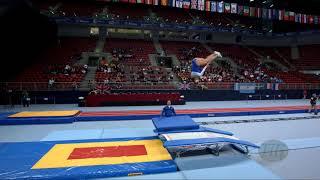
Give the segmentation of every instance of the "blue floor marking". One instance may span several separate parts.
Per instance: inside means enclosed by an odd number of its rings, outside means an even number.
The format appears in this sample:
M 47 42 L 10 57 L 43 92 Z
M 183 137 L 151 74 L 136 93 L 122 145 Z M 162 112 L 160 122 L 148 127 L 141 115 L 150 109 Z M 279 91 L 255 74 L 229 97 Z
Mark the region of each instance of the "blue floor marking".
M 303 149 L 312 148 L 316 148 L 320 147 L 320 137 L 315 137 L 311 138 L 306 138 L 296 139 L 278 140 L 286 144 L 288 148 L 288 150 L 294 150 Z M 254 154 L 258 153 L 258 149 L 252 149 L 250 152 L 250 154 Z M 257 143 L 257 145 L 262 146 L 260 145 L 264 143 Z
M 152 128 L 124 128 L 110 129 L 104 128 L 106 129 L 98 129 L 76 130 L 68 130 L 56 131 L 52 132 L 40 141 L 47 141 L 68 140 L 73 140 L 92 139 L 96 139 L 117 138 L 125 138 L 144 137 L 155 136 L 156 134 L 154 133 Z
M 103 129 L 90 129 L 86 130 L 71 130 L 55 131 L 47 135 L 45 138 L 41 139 L 41 141 L 52 141 L 69 140 L 73 140 L 92 139 L 100 139 L 103 132 Z
M 247 161 L 243 161 L 239 163 L 231 165 L 219 167 L 200 169 L 183 171 L 184 174 L 187 179 L 241 179 L 280 179 L 280 178 L 254 161 L 253 160 L 249 160 Z
M 116 129 L 104 129 L 104 131 L 101 137 L 102 138 L 117 138 L 134 137 L 142 137 L 151 136 L 155 136 L 156 134 L 154 133 L 152 128 L 118 128 Z

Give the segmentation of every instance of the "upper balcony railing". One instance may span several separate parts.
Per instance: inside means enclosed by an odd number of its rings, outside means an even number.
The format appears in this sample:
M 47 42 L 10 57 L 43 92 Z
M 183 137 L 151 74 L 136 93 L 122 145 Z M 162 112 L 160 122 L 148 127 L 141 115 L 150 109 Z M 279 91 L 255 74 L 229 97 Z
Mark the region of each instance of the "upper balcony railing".
M 53 16 L 52 18 L 59 24 L 77 24 L 81 25 L 100 26 L 104 26 L 117 28 L 134 28 L 141 29 L 160 30 L 158 29 L 165 30 L 170 30 L 179 31 L 183 30 L 185 31 L 189 31 L 224 32 L 239 32 L 245 34 L 250 34 L 261 35 L 265 34 L 261 31 L 251 29 L 244 27 L 237 26 L 231 27 L 222 26 L 203 25 L 199 25 L 184 23 L 177 23 L 163 22 L 148 20 L 130 20 L 110 19 L 106 19 L 90 17 L 69 17 Z
M 21 91 L 25 90 L 30 91 L 72 91 L 85 90 L 87 91 L 95 89 L 99 91 L 116 90 L 190 90 L 199 89 L 199 85 L 196 85 L 192 83 L 185 84 L 181 83 L 171 82 L 167 83 L 153 82 L 120 82 L 122 83 L 115 82 L 109 83 L 97 82 L 93 84 L 89 84 L 84 87 L 80 87 L 80 83 L 60 82 L 56 82 L 51 85 L 45 82 L 0 82 L 0 90 L 6 90 Z M 200 85 L 205 85 L 208 89 L 213 90 L 234 90 L 238 91 L 263 90 L 299 90 L 320 89 L 320 83 L 242 83 L 224 82 L 220 83 L 214 82 L 209 83 L 201 83 Z

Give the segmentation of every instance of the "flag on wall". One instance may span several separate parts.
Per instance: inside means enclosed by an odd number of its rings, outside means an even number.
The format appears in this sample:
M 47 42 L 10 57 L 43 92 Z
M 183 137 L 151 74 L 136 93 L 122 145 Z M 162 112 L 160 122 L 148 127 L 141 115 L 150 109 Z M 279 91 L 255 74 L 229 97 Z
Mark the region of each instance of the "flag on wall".
M 314 16 L 314 24 L 319 24 L 319 17 L 318 16 Z
M 197 9 L 197 0 L 191 0 L 191 9 Z
M 297 23 L 301 23 L 301 14 L 295 14 L 295 22 Z
M 183 0 L 176 0 L 176 7 L 181 8 L 183 7 Z
M 271 20 L 272 18 L 272 9 L 268 9 L 268 19 Z
M 279 15 L 278 19 L 281 20 L 285 19 L 284 18 L 284 10 L 279 10 L 279 14 L 277 15 Z
M 144 3 L 144 0 L 137 0 L 137 3 Z
M 152 0 L 145 0 L 145 4 L 151 5 L 152 4 Z
M 274 12 L 272 12 L 273 18 L 274 20 L 278 20 L 279 19 L 278 16 L 279 11 L 275 9 L 271 10 Z
M 255 7 L 250 7 L 250 16 L 253 17 L 255 16 Z
M 237 3 L 231 3 L 231 13 L 236 14 L 237 14 Z
M 249 6 L 244 6 L 243 15 L 245 16 L 249 16 Z
M 153 0 L 153 5 L 159 5 L 159 0 Z
M 223 13 L 224 11 L 224 2 L 222 1 L 223 2 L 218 2 L 218 6 L 217 9 L 219 13 Z
M 168 6 L 168 0 L 161 0 L 161 5 L 164 6 Z
M 307 22 L 307 16 L 308 15 L 304 14 L 303 13 L 302 18 L 301 20 L 303 24 L 306 24 Z
M 179 89 L 184 90 L 189 90 L 191 85 L 189 84 L 191 83 L 186 84 L 188 83 L 180 83 Z
M 257 18 L 261 18 L 261 8 L 256 8 L 256 16 Z
M 128 3 L 128 0 L 121 0 L 118 2 Z
M 225 8 L 224 12 L 226 13 L 230 13 L 231 11 L 230 3 L 225 3 Z
M 135 5 L 136 1 L 137 0 L 129 0 L 129 3 L 134 3 Z
M 217 10 L 217 6 L 216 1 L 212 1 L 211 4 L 211 10 L 212 12 L 216 12 Z
M 239 5 L 238 8 L 238 13 L 239 15 L 243 15 L 243 6 Z
M 211 7 L 210 8 L 211 3 L 209 0 L 206 0 L 205 5 L 205 10 L 207 11 L 211 11 L 211 8 L 210 10 Z
M 272 83 L 267 83 L 266 89 L 272 89 Z
M 184 0 L 183 3 L 183 8 L 185 9 L 189 9 L 190 7 L 190 3 L 191 5 L 190 0 Z
M 264 8 L 262 10 L 262 17 L 263 19 L 267 19 L 268 17 L 268 10 Z
M 169 0 L 169 6 L 174 7 L 176 7 L 176 0 Z
M 285 11 L 284 14 L 284 18 L 282 18 L 286 21 L 289 21 L 289 11 Z
M 204 11 L 204 0 L 198 0 L 198 10 Z
M 289 14 L 289 20 L 291 21 L 295 21 L 295 13 L 290 11 Z
M 310 24 L 314 24 L 314 16 L 312 15 L 308 15 L 308 23 Z

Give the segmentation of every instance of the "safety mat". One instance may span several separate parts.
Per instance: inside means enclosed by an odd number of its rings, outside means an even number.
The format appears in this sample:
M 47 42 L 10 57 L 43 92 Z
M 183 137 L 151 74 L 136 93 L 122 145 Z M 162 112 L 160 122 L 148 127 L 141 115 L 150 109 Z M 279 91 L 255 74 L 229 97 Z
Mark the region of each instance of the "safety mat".
M 77 115 L 77 114 L 81 112 L 78 110 L 70 110 L 66 111 L 25 111 L 21 112 L 8 116 L 10 118 L 27 118 L 44 117 L 68 117 Z

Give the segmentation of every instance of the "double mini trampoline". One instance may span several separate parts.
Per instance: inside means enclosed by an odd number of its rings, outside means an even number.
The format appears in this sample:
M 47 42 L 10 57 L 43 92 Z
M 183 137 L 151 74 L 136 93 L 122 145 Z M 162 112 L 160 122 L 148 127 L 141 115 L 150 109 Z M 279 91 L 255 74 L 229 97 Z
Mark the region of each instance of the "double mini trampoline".
M 246 154 L 249 153 L 249 148 L 259 148 L 259 146 L 247 141 L 241 140 L 233 136 L 233 133 L 216 129 L 201 127 L 196 123 L 188 116 L 174 116 L 176 117 L 162 118 L 152 118 L 153 123 L 156 128 L 154 132 L 158 134 L 159 138 L 163 141 L 163 146 L 170 152 L 173 157 L 178 156 L 186 152 L 203 150 L 207 150 L 215 155 L 219 155 L 219 151 L 223 148 L 228 145 L 241 152 Z

